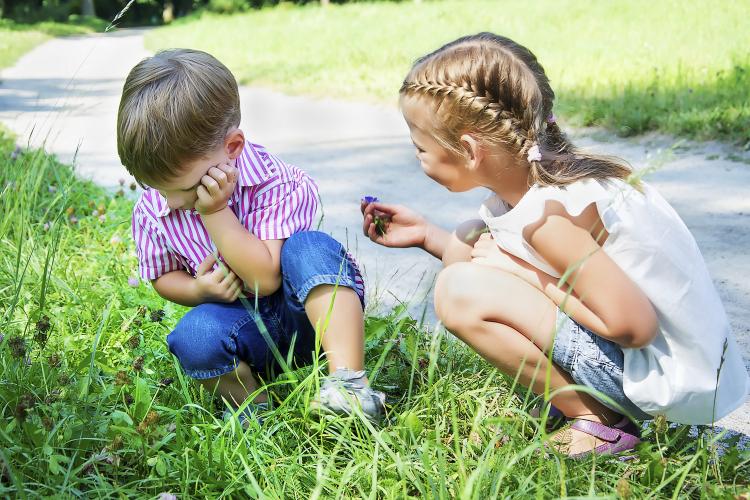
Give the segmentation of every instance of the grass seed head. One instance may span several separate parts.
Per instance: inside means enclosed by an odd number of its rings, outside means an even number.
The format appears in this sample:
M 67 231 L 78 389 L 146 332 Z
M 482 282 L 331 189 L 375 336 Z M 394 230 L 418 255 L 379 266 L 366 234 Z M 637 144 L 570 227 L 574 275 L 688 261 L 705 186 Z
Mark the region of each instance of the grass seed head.
M 136 357 L 132 364 L 133 370 L 137 372 L 141 372 L 143 370 L 144 362 L 144 358 L 143 356 L 140 356 Z
M 27 348 L 26 343 L 24 339 L 18 336 L 15 336 L 8 339 L 8 346 L 10 350 L 12 355 L 16 358 L 23 358 L 27 352 Z

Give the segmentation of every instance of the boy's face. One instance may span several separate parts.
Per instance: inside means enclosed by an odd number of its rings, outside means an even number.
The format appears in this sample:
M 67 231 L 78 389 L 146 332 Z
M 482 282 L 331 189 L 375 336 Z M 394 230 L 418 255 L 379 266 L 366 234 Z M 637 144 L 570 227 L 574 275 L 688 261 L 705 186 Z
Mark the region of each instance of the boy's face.
M 202 180 L 210 168 L 225 163 L 234 163 L 228 156 L 223 146 L 203 157 L 180 165 L 181 175 L 169 181 L 149 185 L 160 193 L 165 198 L 170 209 L 188 210 L 193 209 L 197 198 L 197 188 L 202 184 Z
M 227 139 L 218 147 L 201 158 L 186 162 L 180 165 L 181 174 L 169 181 L 149 184 L 152 188 L 157 190 L 166 200 L 170 209 L 190 210 L 194 208 L 197 197 L 197 190 L 210 169 L 221 164 L 229 164 L 234 165 L 234 161 L 241 153 L 244 146 L 244 134 L 238 129 L 228 132 Z

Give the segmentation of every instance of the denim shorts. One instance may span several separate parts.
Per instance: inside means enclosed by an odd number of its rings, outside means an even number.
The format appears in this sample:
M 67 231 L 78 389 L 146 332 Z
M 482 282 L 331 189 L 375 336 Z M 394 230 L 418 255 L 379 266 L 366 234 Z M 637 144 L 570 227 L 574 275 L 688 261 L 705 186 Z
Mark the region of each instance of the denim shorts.
M 277 355 L 292 365 L 303 366 L 311 362 L 315 346 L 315 331 L 304 310 L 304 303 L 310 291 L 318 285 L 336 285 L 357 290 L 363 307 L 364 302 L 359 271 L 351 258 L 341 244 L 325 233 L 314 231 L 295 233 L 283 243 L 281 254 L 282 286 L 274 294 L 264 297 L 239 300 L 232 303 L 204 303 L 193 308 L 182 318 L 167 338 L 169 350 L 177 357 L 185 373 L 192 378 L 203 379 L 218 377 L 234 370 L 240 361 L 246 362 L 259 374 L 270 379 L 282 370 Z
M 607 396 L 623 408 L 618 408 L 595 393 L 591 395 L 609 408 L 619 413 L 624 409 L 632 417 L 638 420 L 647 420 L 653 418 L 635 405 L 625 394 L 623 388 L 623 377 L 624 355 L 619 345 L 597 335 L 567 316 L 563 311 L 557 310 L 557 331 L 552 351 L 552 361 L 569 374 L 577 384 L 587 386 Z

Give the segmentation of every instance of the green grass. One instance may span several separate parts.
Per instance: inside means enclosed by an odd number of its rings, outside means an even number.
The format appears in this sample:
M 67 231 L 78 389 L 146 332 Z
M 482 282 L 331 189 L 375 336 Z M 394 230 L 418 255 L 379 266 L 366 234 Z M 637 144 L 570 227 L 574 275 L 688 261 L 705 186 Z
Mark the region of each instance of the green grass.
M 589 2 L 573 0 L 507 1 L 483 0 L 455 0 L 438 2 L 358 3 L 322 9 L 315 5 L 304 7 L 283 6 L 231 16 L 199 15 L 147 34 L 147 48 L 192 47 L 209 51 L 226 63 L 242 83 L 277 87 L 286 92 L 394 102 L 401 82 L 414 59 L 461 35 L 487 30 L 510 36 L 534 51 L 548 72 L 559 97 L 558 114 L 573 125 L 603 125 L 625 136 L 655 130 L 704 139 L 717 138 L 747 143 L 750 139 L 750 58 L 746 49 L 750 44 L 746 21 L 750 6 L 747 0 L 717 3 L 698 0 L 648 0 Z
M 690 438 L 687 427 L 663 428 L 653 425 L 633 460 L 626 462 L 604 457 L 575 462 L 542 451 L 545 435 L 526 411 L 532 402 L 524 392 L 443 331 L 425 331 L 398 309 L 383 317 L 367 317 L 367 367 L 374 385 L 388 394 L 389 414 L 385 426 L 374 426 L 358 417 L 318 419 L 307 410 L 318 383 L 319 367 L 309 367 L 280 377 L 271 388 L 273 404 L 262 425 L 243 431 L 216 418 L 222 412 L 209 395 L 189 383 L 166 348 L 164 337 L 186 309 L 163 302 L 148 285 L 127 286 L 137 266 L 128 232 L 132 199 L 75 179 L 71 169 L 40 151 L 14 152 L 13 142 L 0 132 L 0 380 L 0 496 L 152 497 L 168 491 L 184 497 L 242 496 L 276 498 L 360 497 L 375 498 L 428 498 L 673 497 L 734 498 L 749 491 L 750 452 L 733 449 L 719 459 L 708 433 Z
M 63 36 L 89 33 L 93 31 L 103 31 L 107 23 L 99 19 L 83 18 L 73 18 L 69 23 L 45 22 L 30 24 L 17 23 L 7 19 L 0 19 L 0 69 L 12 66 L 21 56 L 38 45 L 56 36 Z

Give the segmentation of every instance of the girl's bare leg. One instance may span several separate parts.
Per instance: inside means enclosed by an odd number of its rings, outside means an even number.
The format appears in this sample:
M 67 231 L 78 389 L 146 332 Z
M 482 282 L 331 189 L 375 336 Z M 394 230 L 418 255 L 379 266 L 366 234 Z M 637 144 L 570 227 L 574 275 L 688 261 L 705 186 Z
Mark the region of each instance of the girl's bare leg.
M 547 354 L 553 346 L 557 311 L 557 307 L 544 293 L 517 277 L 499 269 L 470 263 L 456 263 L 443 270 L 438 278 L 435 289 L 435 308 L 445 327 L 504 373 L 513 377 L 518 376 L 521 383 L 537 394 L 544 393 L 548 359 Z M 619 416 L 587 394 L 574 391 L 564 391 L 552 398 L 552 403 L 568 417 L 579 417 L 611 424 L 619 420 Z M 573 453 L 589 450 L 603 442 L 586 434 L 571 430 L 566 452 Z M 550 369 L 549 392 L 574 383 L 569 374 L 552 362 Z

